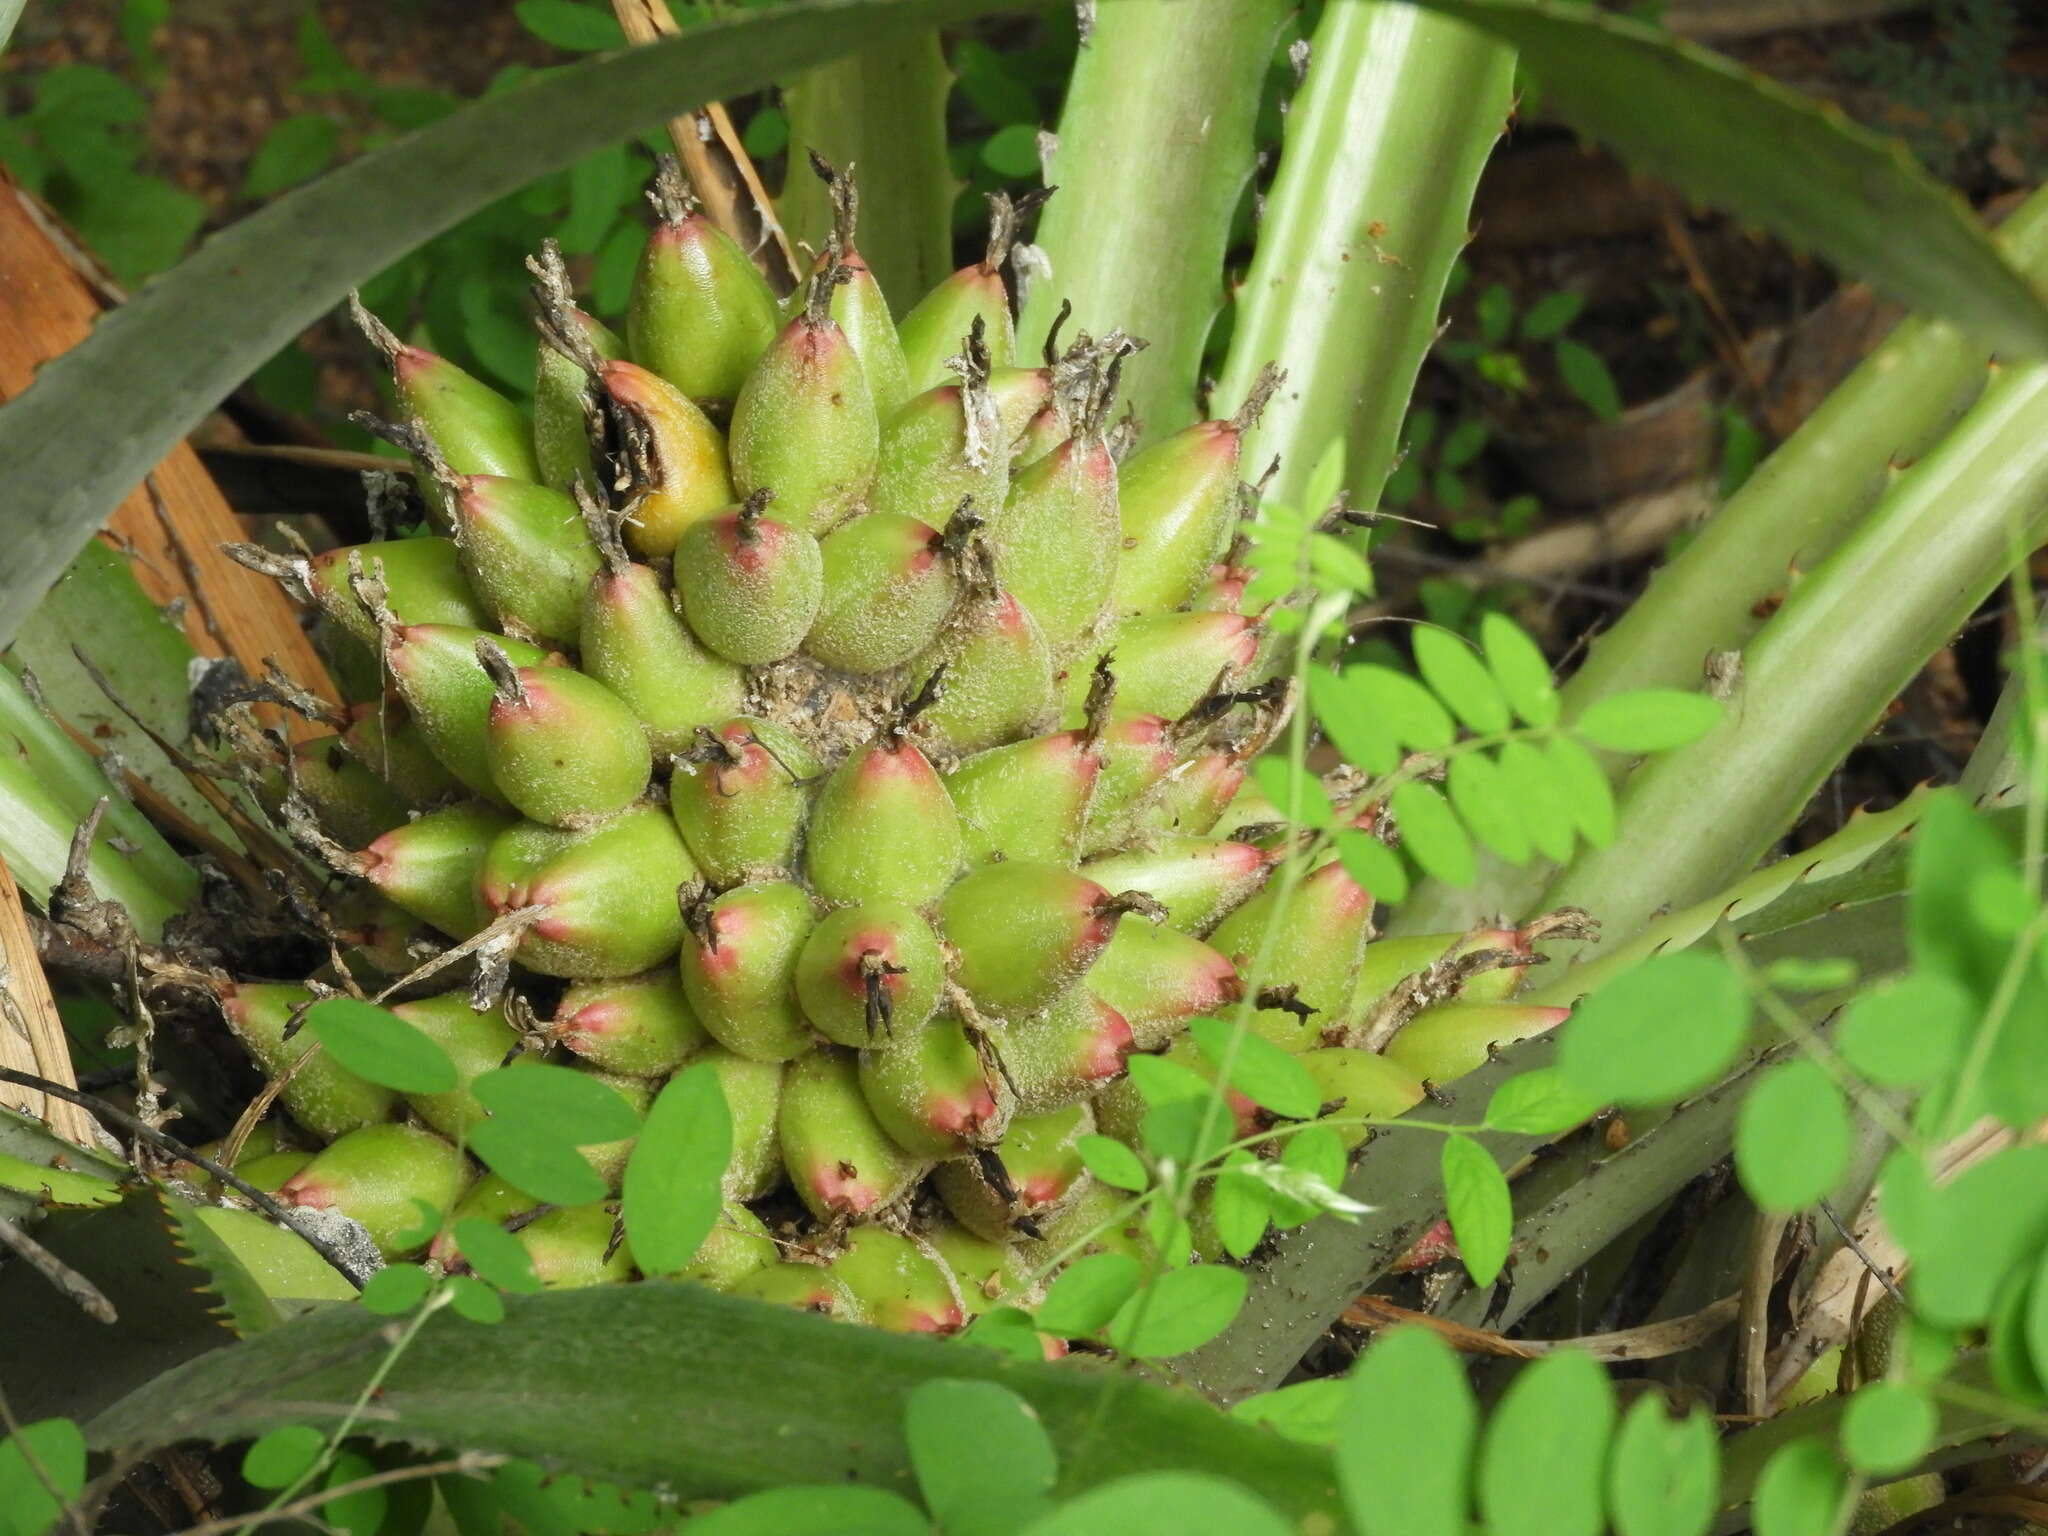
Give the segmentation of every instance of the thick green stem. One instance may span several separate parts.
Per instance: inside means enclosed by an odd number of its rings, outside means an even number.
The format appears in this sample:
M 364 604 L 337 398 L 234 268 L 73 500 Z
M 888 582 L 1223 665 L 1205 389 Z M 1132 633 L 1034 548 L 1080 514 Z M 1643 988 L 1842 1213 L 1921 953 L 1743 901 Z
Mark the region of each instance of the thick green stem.
M 1207 336 L 1224 297 L 1223 259 L 1231 223 L 1255 161 L 1253 130 L 1277 34 L 1289 7 L 1281 0 L 1119 0 L 1099 7 L 1071 80 L 1047 179 L 1059 188 L 1041 219 L 1037 241 L 1052 269 L 1029 289 L 1020 327 L 1020 353 L 1034 357 L 1064 301 L 1072 301 L 1074 323 L 1098 334 L 1117 325 L 1151 344 L 1123 368 L 1124 388 L 1150 435 L 1169 433 L 1195 420 L 1198 377 Z
M 906 35 L 847 56 L 797 78 L 783 92 L 790 125 L 789 170 L 778 204 L 791 239 L 821 250 L 832 229 L 833 211 L 825 186 L 809 169 L 807 152 L 814 150 L 838 167 L 854 167 L 862 203 L 857 247 L 899 316 L 951 271 L 952 206 L 959 188 L 946 156 L 945 111 L 953 80 L 934 31 Z
M 1810 570 L 1840 543 L 1884 493 L 1898 465 L 1909 464 L 1932 448 L 1984 387 L 1985 359 L 1977 344 L 1948 323 L 1916 317 L 1905 321 L 1728 500 L 1619 620 L 1593 642 L 1585 662 L 1562 691 L 1564 717 L 1572 720 L 1595 700 L 1633 688 L 1698 686 L 1705 657 L 1745 646 L 1764 624 L 1755 611 L 1784 588 L 1794 570 Z M 1432 882 L 1418 889 L 1393 924 L 1395 932 L 1426 932 L 1464 926 L 1486 914 L 1528 912 L 1550 875 L 1541 863 L 1519 871 L 1496 863 L 1476 887 L 1461 891 Z M 2026 272 L 2048 278 L 2048 192 L 2041 192 L 2010 217 L 1998 233 L 2008 253 Z
M 1375 506 L 1396 454 L 1398 435 L 1420 366 L 1435 334 L 1444 285 L 1467 231 L 1473 188 L 1509 111 L 1513 52 L 1458 22 L 1383 0 L 1328 4 L 1314 38 L 1305 86 L 1292 105 L 1280 166 L 1264 208 L 1255 260 L 1240 294 L 1231 351 L 1215 396 L 1218 411 L 1236 409 L 1265 365 L 1277 361 L 1288 373 L 1245 453 L 1248 465 L 1282 458 L 1276 496 L 1294 496 L 1331 441 L 1346 440 L 1349 487 L 1355 505 Z
M 1948 640 L 2009 569 L 2016 549 L 2032 549 L 2048 531 L 2048 364 L 2004 371 L 1934 451 L 1898 477 L 1878 507 L 1828 559 L 1801 580 L 1744 653 L 1742 674 L 1721 722 L 1703 741 L 1642 766 L 1626 785 L 1615 842 L 1576 861 L 1545 894 L 1544 903 L 1584 906 L 1603 921 L 1610 944 L 1631 936 L 1662 906 L 1695 902 L 1751 868 L 1933 652 Z

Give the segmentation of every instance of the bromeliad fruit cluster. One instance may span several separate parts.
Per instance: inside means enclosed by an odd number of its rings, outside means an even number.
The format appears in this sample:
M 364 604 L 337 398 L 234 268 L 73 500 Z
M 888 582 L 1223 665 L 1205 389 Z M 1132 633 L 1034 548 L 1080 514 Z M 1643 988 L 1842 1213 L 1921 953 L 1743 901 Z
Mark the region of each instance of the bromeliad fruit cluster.
M 277 813 L 299 842 L 376 893 L 346 967 L 393 976 L 449 940 L 476 964 L 473 988 L 391 1005 L 458 1068 L 453 1090 L 403 1093 L 358 1074 L 296 1023 L 341 977 L 237 984 L 224 998 L 229 1023 L 280 1091 L 292 1129 L 244 1173 L 299 1207 L 331 1207 L 360 1223 L 385 1257 L 462 1257 L 419 1211 L 503 1224 L 551 1286 L 630 1278 L 635 1260 L 608 1199 L 543 1205 L 470 1082 L 510 1062 L 569 1061 L 641 1114 L 672 1073 L 710 1063 L 733 1123 L 724 1215 L 687 1272 L 713 1285 L 894 1327 L 947 1331 L 1094 1244 L 1144 1252 L 1150 1239 L 1113 1222 L 1121 1193 L 1092 1179 L 1078 1143 L 1096 1133 L 1139 1144 L 1144 1105 L 1125 1079 L 1131 1053 L 1166 1053 L 1215 1078 L 1187 1035 L 1190 1021 L 1253 998 L 1256 1031 L 1306 1064 L 1331 1115 L 1388 1116 L 1562 1013 L 1503 1002 L 1530 950 L 1513 932 L 1368 944 L 1374 901 L 1331 854 L 1312 852 L 1247 783 L 1247 765 L 1286 721 L 1296 692 L 1266 614 L 1247 610 L 1240 444 L 1260 401 L 1131 454 L 1113 406 L 1121 360 L 1141 344 L 1115 330 L 1021 361 L 1002 273 L 1019 211 L 998 198 L 988 250 L 896 320 L 855 247 L 855 189 L 825 167 L 840 215 L 832 241 L 786 304 L 665 168 L 622 335 L 577 307 L 555 252 L 532 261 L 542 333 L 533 419 L 449 362 L 358 316 L 391 363 L 401 420 L 384 431 L 414 454 L 423 523 L 408 535 L 313 555 L 240 551 L 306 598 L 357 701 L 340 733 L 298 746 L 275 789 Z M 616 1194 L 631 1138 L 584 1149 L 607 1194 Z M 1292 860 L 1290 911 L 1275 932 L 1275 873 Z M 1234 1094 L 1241 1137 L 1264 1130 L 1256 1105 Z M 1403 1029 L 1387 1030 L 1385 998 L 1406 980 Z M 1372 827 L 1376 808 L 1353 802 L 1346 825 Z M 1191 1242 L 1219 1247 L 1198 1209 Z

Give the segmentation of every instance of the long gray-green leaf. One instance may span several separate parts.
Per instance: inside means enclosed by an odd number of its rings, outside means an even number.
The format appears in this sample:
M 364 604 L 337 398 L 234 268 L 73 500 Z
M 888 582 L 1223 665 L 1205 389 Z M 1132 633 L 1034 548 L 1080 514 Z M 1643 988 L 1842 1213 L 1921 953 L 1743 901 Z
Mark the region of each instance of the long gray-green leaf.
M 1421 361 L 1434 338 L 1443 291 L 1454 258 L 1465 242 L 1474 187 L 1508 112 L 1514 58 L 1509 50 L 1457 22 L 1385 0 L 1327 5 L 1313 41 L 1306 84 L 1290 109 L 1279 168 L 1264 208 L 1254 262 L 1239 295 L 1236 325 L 1214 402 L 1219 413 L 1237 409 L 1267 363 L 1279 363 L 1288 374 L 1245 451 L 1245 462 L 1261 467 L 1276 453 L 1282 465 L 1272 493 L 1285 500 L 1298 496 L 1324 448 L 1335 438 L 1347 441 L 1347 477 L 1354 505 L 1375 506 L 1391 466 Z
M 1962 199 L 1923 171 L 1900 144 L 1855 126 L 1833 105 L 1816 102 L 1647 24 L 1564 0 L 1415 0 L 1428 8 L 1469 22 L 1512 44 L 1560 114 L 1583 132 L 1612 144 L 1639 169 L 1670 180 L 1700 202 L 1727 209 L 1889 291 L 1922 313 L 1948 318 L 2006 354 L 2048 352 L 2048 306 L 2039 287 L 2004 259 Z
M 1099 7 L 1070 84 L 1048 179 L 1059 187 L 1039 223 L 1038 242 L 1053 270 L 1030 287 L 1020 325 L 1019 350 L 1032 361 L 1064 299 L 1072 301 L 1074 325 L 1098 335 L 1118 326 L 1151 344 L 1123 368 L 1124 389 L 1152 438 L 1188 425 L 1196 416 L 1196 386 L 1206 340 L 1224 294 L 1223 258 L 1232 220 L 1255 161 L 1253 128 L 1274 44 L 1287 6 L 1280 0 L 1117 0 Z
M 730 1297 L 688 1282 L 646 1283 L 507 1299 L 507 1318 L 486 1330 L 441 1311 L 394 1362 L 361 1429 L 381 1439 L 526 1456 L 551 1468 L 633 1485 L 663 1484 L 684 1497 L 726 1497 L 793 1482 L 865 1484 L 915 1492 L 902 1426 L 908 1395 L 923 1382 L 943 1377 L 998 1382 L 1029 1402 L 1058 1449 L 1063 1493 L 1139 1472 L 1200 1468 L 1238 1481 L 1292 1518 L 1332 1520 L 1338 1503 L 1329 1455 L 1233 1420 L 1191 1396 L 1076 1364 L 1021 1363 L 970 1345 L 889 1334 Z M 96 1447 L 152 1447 L 190 1436 L 230 1442 L 288 1420 L 329 1428 L 342 1420 L 386 1355 L 385 1321 L 354 1306 L 333 1306 L 168 1372 L 103 1413 L 88 1430 Z
M 8 471 L 9 536 L 0 550 L 0 644 L 5 642 L 123 495 L 222 398 L 354 286 L 474 211 L 608 144 L 706 101 L 750 90 L 862 46 L 1000 8 L 999 0 L 816 0 L 691 29 L 674 39 L 583 63 L 470 106 L 285 197 L 225 231 L 100 322 L 88 340 L 45 368 L 33 386 L 0 410 L 0 460 Z

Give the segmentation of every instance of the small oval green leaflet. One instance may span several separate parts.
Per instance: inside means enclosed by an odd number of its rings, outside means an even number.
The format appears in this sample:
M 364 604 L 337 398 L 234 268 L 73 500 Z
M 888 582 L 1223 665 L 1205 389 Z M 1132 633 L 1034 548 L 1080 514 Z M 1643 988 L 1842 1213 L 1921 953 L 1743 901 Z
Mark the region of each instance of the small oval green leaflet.
M 324 1433 L 308 1425 L 288 1424 L 266 1433 L 251 1444 L 242 1460 L 242 1476 L 254 1487 L 271 1490 L 291 1487 L 312 1470 L 325 1450 L 327 1441 Z
M 376 1536 L 389 1506 L 389 1496 L 384 1486 L 370 1486 L 339 1493 L 329 1498 L 320 1506 L 318 1517 L 325 1526 L 346 1536 Z M 343 1450 L 337 1453 L 321 1480 L 321 1487 L 330 1494 L 374 1475 L 379 1469 L 368 1457 L 354 1451 Z
M 1528 863 L 1534 849 L 1529 831 L 1512 798 L 1504 786 L 1493 757 L 1479 750 L 1466 750 L 1449 757 L 1445 787 L 1452 808 L 1475 839 L 1500 858 L 1516 866 Z
M 1541 752 L 1553 778 L 1571 808 L 1574 822 L 1581 836 L 1594 848 L 1611 846 L 1616 834 L 1616 808 L 1612 789 L 1604 771 L 1588 749 L 1570 735 L 1558 731 L 1544 745 Z
M 1085 1338 L 1105 1326 L 1137 1291 L 1144 1279 L 1143 1266 L 1131 1255 L 1120 1253 L 1099 1253 L 1080 1258 L 1067 1267 L 1054 1281 L 1035 1316 L 1041 1329 L 1062 1338 Z
M 1370 714 L 1340 674 L 1319 668 L 1308 674 L 1308 694 L 1317 722 L 1347 762 L 1372 775 L 1384 775 L 1399 765 L 1401 750 L 1395 736 L 1377 716 Z
M 989 1349 L 1035 1365 L 1044 1362 L 1043 1346 L 1031 1316 L 1015 1306 L 995 1307 L 974 1320 L 967 1329 L 954 1337 L 960 1343 Z
M 1559 705 L 1549 663 L 1531 637 L 1503 613 L 1491 610 L 1482 617 L 1480 634 L 1487 665 L 1517 715 L 1528 725 L 1541 729 L 1555 724 L 1559 714 Z
M 1329 796 L 1315 778 L 1285 758 L 1269 756 L 1258 759 L 1253 765 L 1253 775 L 1259 786 L 1284 817 L 1297 824 L 1321 828 L 1333 825 L 1335 815 Z
M 1842 1449 L 1850 1463 L 1864 1473 L 1880 1477 L 1905 1473 L 1926 1454 L 1934 1439 L 1938 1416 L 1934 1405 L 1923 1392 L 1903 1382 L 1883 1381 L 1866 1385 L 1851 1396 L 1843 1412 L 1840 1430 Z
M 1126 1477 L 1087 1492 L 1023 1530 L 1022 1536 L 1102 1536 L 1113 1531 L 1118 1536 L 1188 1536 L 1195 1532 L 1228 1531 L 1233 1536 L 1292 1536 L 1296 1528 L 1246 1489 L 1221 1477 L 1191 1472 L 1153 1472 Z
M 1774 1453 L 1758 1478 L 1753 1506 L 1755 1536 L 1831 1536 L 1837 1529 L 1848 1491 L 1844 1471 L 1826 1444 L 1810 1436 L 1794 1440 Z
M 1718 1504 L 1719 1444 L 1712 1418 L 1699 1411 L 1673 1420 L 1655 1393 L 1639 1398 L 1625 1416 L 1613 1445 L 1608 1474 L 1610 1510 L 1616 1536 L 1707 1536 Z
M 382 1316 L 395 1316 L 411 1311 L 425 1299 L 434 1286 L 434 1278 L 416 1263 L 389 1264 L 369 1277 L 361 1294 L 361 1302 L 369 1310 Z
M 1505 1263 L 1512 1237 L 1513 1211 L 1506 1180 L 1493 1156 L 1475 1140 L 1462 1134 L 1445 1137 L 1440 1160 L 1447 1212 L 1464 1264 L 1476 1285 L 1491 1285 Z
M 36 1536 L 56 1526 L 66 1504 L 78 1497 L 84 1488 L 87 1463 L 87 1445 L 78 1425 L 66 1418 L 49 1418 L 26 1424 L 0 1442 L 0 1528 L 16 1536 Z M 52 1498 L 51 1484 L 60 1498 Z
M 1189 1352 L 1219 1335 L 1235 1318 L 1247 1294 L 1248 1282 L 1243 1271 L 1228 1266 L 1199 1264 L 1165 1271 L 1126 1301 L 1110 1324 L 1110 1342 L 1121 1352 L 1139 1358 L 1168 1358 Z
M 1510 801 L 1515 806 L 1536 849 L 1547 859 L 1561 863 L 1571 856 L 1575 841 L 1577 820 L 1570 795 L 1554 773 L 1547 755 L 1525 740 L 1510 740 L 1501 746 L 1495 758 L 1496 775 Z
M 1233 1418 L 1266 1426 L 1291 1439 L 1320 1446 L 1335 1446 L 1348 1389 L 1347 1383 L 1341 1378 L 1321 1378 L 1251 1395 L 1236 1402 L 1229 1410 Z
M 1468 644 L 1449 631 L 1430 625 L 1419 625 L 1414 629 L 1413 646 L 1417 668 L 1429 688 L 1475 733 L 1487 736 L 1505 730 L 1510 724 L 1508 700 L 1499 681 Z
M 1599 1536 L 1605 1525 L 1603 1475 L 1616 1412 L 1613 1391 L 1604 1368 L 1583 1352 L 1565 1349 L 1522 1367 L 1490 1417 L 1478 1470 L 1478 1502 L 1491 1536 Z
M 1942 1188 L 1930 1189 L 1907 1153 L 1893 1154 L 1881 1187 L 1883 1215 L 1914 1263 L 1913 1299 L 1916 1313 L 1935 1325 L 1964 1328 L 1986 1321 L 2007 1275 L 2033 1260 L 2048 1226 L 2048 1145 L 2010 1147 L 1965 1170 Z
M 1353 706 L 1388 730 L 1405 745 L 1420 751 L 1440 751 L 1452 744 L 1456 731 L 1450 715 L 1430 690 L 1406 674 L 1372 663 L 1360 663 L 1345 667 L 1340 677 Z
M 544 1134 L 537 1134 L 530 1125 L 491 1117 L 473 1126 L 469 1138 L 469 1149 L 510 1184 L 539 1201 L 560 1205 L 581 1205 L 602 1199 L 608 1191 L 604 1180 L 569 1142 Z
M 1230 1021 L 1218 1018 L 1198 1018 L 1191 1021 L 1190 1030 L 1205 1058 L 1221 1073 L 1235 1039 L 1235 1059 L 1230 1062 L 1229 1086 L 1270 1112 L 1284 1118 L 1302 1120 L 1313 1118 L 1320 1106 L 1320 1094 L 1312 1077 L 1296 1058 L 1251 1030 L 1240 1031 Z
M 1503 1082 L 1489 1101 L 1483 1122 L 1489 1129 L 1526 1134 L 1547 1135 L 1565 1131 L 1585 1122 L 1600 1111 L 1604 1104 L 1576 1091 L 1555 1067 L 1524 1072 Z
M 1397 903 L 1405 898 L 1409 889 L 1409 879 L 1401 860 L 1384 844 L 1368 833 L 1354 829 L 1340 829 L 1334 836 L 1340 861 L 1348 874 L 1362 887 L 1384 902 Z
M 1091 1134 L 1078 1138 L 1076 1149 L 1084 1165 L 1096 1179 L 1115 1188 L 1139 1193 L 1150 1186 L 1150 1175 L 1137 1153 L 1123 1143 L 1106 1136 Z
M 1930 1087 L 1944 1079 L 1958 1063 L 1976 1018 L 1976 1002 L 1961 984 L 1939 971 L 1917 970 L 1861 993 L 1845 1008 L 1837 1042 L 1843 1057 L 1860 1073 L 1882 1087 Z
M 2044 1250 L 2033 1277 L 2024 1323 L 2026 1344 L 2037 1375 L 2048 1381 L 2048 1250 Z
M 1636 689 L 1593 701 L 1572 725 L 1574 732 L 1589 743 L 1612 751 L 1635 754 L 1672 750 L 1698 740 L 1714 727 L 1722 713 L 1719 702 L 1702 693 L 1668 688 Z
M 1470 886 L 1478 873 L 1470 836 L 1441 793 L 1429 784 L 1412 781 L 1397 785 L 1390 794 L 1390 805 L 1401 834 L 1403 848 L 1428 875 L 1451 886 Z
M 1032 1407 L 1018 1395 L 993 1382 L 942 1379 L 924 1382 L 911 1395 L 905 1409 L 905 1438 L 923 1502 L 941 1528 L 958 1536 L 1009 1536 L 1048 1506 L 1058 1470 L 1056 1451 Z
M 337 1063 L 367 1080 L 402 1093 L 439 1093 L 451 1091 L 460 1084 L 455 1067 L 441 1047 L 404 1019 L 387 1010 L 357 999 L 336 997 L 319 1001 L 306 1010 L 304 1022 Z
M 1212 1213 L 1220 1239 L 1232 1258 L 1244 1259 L 1256 1248 L 1264 1236 L 1269 1220 L 1269 1204 L 1265 1184 L 1254 1175 L 1259 1160 L 1241 1148 L 1226 1155 L 1223 1167 L 1212 1183 Z
M 1848 1166 L 1854 1127 L 1847 1104 L 1826 1071 L 1811 1059 L 1799 1058 L 1772 1068 L 1748 1091 L 1739 1110 L 1734 1139 L 1737 1168 L 1744 1188 L 1765 1211 L 1794 1213 L 1826 1195 Z
M 918 1508 L 899 1495 L 881 1489 L 855 1485 L 798 1485 L 755 1492 L 711 1513 L 696 1516 L 687 1522 L 688 1536 L 930 1536 L 930 1522 Z
M 1683 951 L 1656 956 L 1614 977 L 1580 1003 L 1561 1033 L 1557 1067 L 1571 1087 L 1604 1103 L 1653 1104 L 1671 1102 L 1714 1082 L 1732 1065 L 1742 1046 L 1749 1016 L 1749 1000 L 1740 978 L 1718 957 Z
M 531 1258 L 523 1244 L 497 1224 L 478 1218 L 465 1218 L 454 1223 L 452 1235 L 463 1261 L 473 1273 L 500 1289 L 521 1294 L 538 1294 L 543 1288 L 534 1270 Z
M 1468 1480 L 1478 1428 L 1478 1409 L 1457 1356 L 1435 1335 L 1417 1327 L 1398 1327 L 1379 1336 L 1354 1365 L 1335 1449 L 1337 1472 L 1347 1511 L 1362 1536 L 1466 1536 L 1469 1525 Z
M 494 1118 L 517 1122 L 526 1130 L 577 1146 L 603 1144 L 635 1135 L 641 1120 L 615 1090 L 593 1076 L 565 1067 L 529 1062 L 480 1074 L 471 1085 L 471 1090 Z
M 732 1120 L 716 1070 L 708 1063 L 699 1063 L 674 1076 L 663 1088 L 650 1107 L 626 1167 L 622 1187 L 622 1212 L 636 1265 L 647 1275 L 670 1274 L 690 1265 L 722 1212 L 724 1175 L 732 1153 Z

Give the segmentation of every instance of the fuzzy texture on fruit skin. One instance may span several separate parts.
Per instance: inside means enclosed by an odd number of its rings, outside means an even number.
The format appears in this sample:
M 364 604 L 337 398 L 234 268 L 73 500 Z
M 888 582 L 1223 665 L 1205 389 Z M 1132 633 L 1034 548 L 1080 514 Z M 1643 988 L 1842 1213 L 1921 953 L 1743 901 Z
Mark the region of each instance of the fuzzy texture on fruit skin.
M 1367 947 L 1373 900 L 1320 852 L 1278 838 L 1247 769 L 1283 728 L 1292 700 L 1265 686 L 1272 639 L 1232 540 L 1255 498 L 1238 480 L 1245 421 L 1204 422 L 1124 458 L 1112 400 L 1122 337 L 1020 360 L 1000 267 L 1007 234 L 896 321 L 857 251 L 850 196 L 802 294 L 780 305 L 747 256 L 663 176 L 652 233 L 616 329 L 576 307 L 559 262 L 543 258 L 535 420 L 447 361 L 388 337 L 401 409 L 437 449 L 421 479 L 434 531 L 305 561 L 319 627 L 355 693 L 340 735 L 299 750 L 297 803 L 280 762 L 265 793 L 316 821 L 375 895 L 348 905 L 349 958 L 399 976 L 436 940 L 487 942 L 515 1000 L 477 1012 L 464 987 L 395 1006 L 457 1069 L 452 1090 L 396 1096 L 284 1033 L 308 986 L 253 981 L 223 990 L 229 1025 L 267 1076 L 302 1065 L 280 1097 L 299 1133 L 245 1161 L 295 1201 L 339 1207 L 395 1254 L 417 1236 L 413 1198 L 507 1227 L 551 1287 L 610 1282 L 634 1273 L 609 1202 L 553 1212 L 490 1173 L 475 1183 L 457 1145 L 484 1113 L 470 1083 L 505 1062 L 572 1065 L 643 1114 L 668 1078 L 701 1065 L 717 1079 L 733 1126 L 722 1217 L 685 1273 L 702 1284 L 881 1326 L 948 1333 L 1071 1244 L 1150 1258 L 1154 1241 L 1080 1161 L 1083 1135 L 1142 1136 L 1130 1056 L 1158 1052 L 1206 1076 L 1188 1022 L 1230 1015 L 1256 981 L 1255 1027 L 1299 1056 L 1338 1113 L 1382 1119 L 1556 1015 L 1511 1000 L 1527 951 L 1511 931 Z M 1454 997 L 1403 1021 L 1384 1056 L 1356 1048 L 1363 1021 L 1400 978 L 1473 944 L 1502 956 Z M 581 1149 L 614 1192 L 635 1141 Z M 1306 861 L 1285 914 L 1273 878 L 1291 856 Z M 1214 1223 L 1197 1210 L 1189 1251 L 1215 1248 Z M 1263 1123 L 1248 1099 L 1229 1098 L 1241 1132 Z

